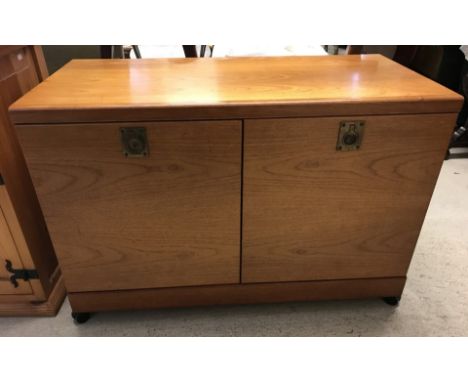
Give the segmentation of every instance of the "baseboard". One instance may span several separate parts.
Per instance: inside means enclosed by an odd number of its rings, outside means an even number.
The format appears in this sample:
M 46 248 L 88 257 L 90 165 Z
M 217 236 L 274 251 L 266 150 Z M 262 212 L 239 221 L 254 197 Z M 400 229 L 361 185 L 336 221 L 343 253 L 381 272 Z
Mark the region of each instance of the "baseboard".
M 74 312 L 93 312 L 119 310 L 132 310 L 192 306 L 232 304 L 244 304 L 343 299 L 353 299 L 392 296 L 401 296 L 406 281 L 406 277 L 394 277 L 390 278 L 361 279 L 347 280 L 332 280 L 296 282 L 222 285 L 148 289 L 113 291 L 68 293 L 70 303 Z

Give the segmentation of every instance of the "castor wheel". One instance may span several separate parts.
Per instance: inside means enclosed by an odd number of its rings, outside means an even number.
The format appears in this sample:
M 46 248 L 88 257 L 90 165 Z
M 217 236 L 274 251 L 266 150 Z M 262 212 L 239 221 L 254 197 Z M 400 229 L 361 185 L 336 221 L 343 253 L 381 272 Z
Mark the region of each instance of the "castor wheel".
M 89 320 L 91 316 L 91 314 L 89 313 L 72 313 L 71 315 L 73 319 L 76 324 L 83 324 Z
M 400 297 L 392 296 L 390 297 L 384 297 L 382 298 L 385 303 L 391 306 L 398 306 L 400 299 Z

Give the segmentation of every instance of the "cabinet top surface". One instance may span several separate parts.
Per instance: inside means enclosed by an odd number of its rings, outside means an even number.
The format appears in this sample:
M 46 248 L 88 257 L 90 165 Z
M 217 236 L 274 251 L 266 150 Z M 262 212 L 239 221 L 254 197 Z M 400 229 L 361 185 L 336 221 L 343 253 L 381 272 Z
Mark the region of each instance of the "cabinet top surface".
M 105 121 L 130 120 L 143 120 L 149 118 L 176 119 L 207 118 L 224 118 L 244 117 L 320 115 L 318 108 L 322 107 L 322 115 L 353 114 L 357 102 L 365 113 L 397 113 L 403 104 L 409 105 L 401 112 L 457 112 L 461 105 L 462 97 L 446 88 L 380 55 L 351 55 L 347 56 L 291 57 L 256 57 L 188 59 L 98 60 L 73 60 L 13 104 L 10 110 L 13 120 L 18 123 L 64 122 L 101 120 Z

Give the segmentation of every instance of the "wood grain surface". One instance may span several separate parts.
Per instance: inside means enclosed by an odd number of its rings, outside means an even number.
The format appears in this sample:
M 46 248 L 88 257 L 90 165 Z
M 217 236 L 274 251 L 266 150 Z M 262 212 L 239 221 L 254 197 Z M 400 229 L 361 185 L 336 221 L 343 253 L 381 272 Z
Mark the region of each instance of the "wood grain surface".
M 17 130 L 61 266 L 68 292 L 213 284 L 239 283 L 239 271 L 241 136 L 241 121 L 212 122 L 180 122 L 139 124 L 147 128 L 150 156 L 143 158 L 125 157 L 122 152 L 119 129 L 136 125 L 119 124 L 20 126 Z
M 0 47 L 0 95 L 6 108 L 23 95 L 37 85 L 40 81 L 37 68 L 35 64 L 35 52 L 33 46 L 10 46 Z M 39 48 L 37 52 L 41 52 Z
M 51 291 L 55 282 L 54 273 L 57 268 L 57 261 L 42 213 L 17 138 L 15 130 L 9 118 L 7 110 L 10 104 L 36 85 L 47 76 L 47 71 L 41 48 L 37 46 L 0 46 L 0 172 L 5 182 L 6 191 L 1 194 L 2 209 L 9 226 L 24 266 L 38 271 L 40 280 L 31 280 L 31 285 L 36 299 L 42 301 Z
M 447 147 L 456 118 L 455 114 L 420 116 L 371 116 L 360 118 L 366 122 L 361 149 L 354 151 L 336 151 L 339 121 L 354 119 L 350 117 L 330 118 L 245 120 L 244 140 L 243 235 L 242 283 L 402 276 L 406 274 Z
M 14 269 L 22 269 L 24 268 L 11 232 L 0 204 L 0 295 L 32 294 L 31 286 L 29 282 L 22 281 L 18 281 L 18 286 L 16 289 L 10 281 L 11 273 L 6 270 L 5 265 L 6 260 L 11 261 Z M 6 192 L 4 185 L 0 187 L 0 201 L 2 200 L 1 196 Z
M 55 316 L 59 310 L 66 296 L 66 292 L 62 277 L 59 277 L 53 285 L 54 285 L 46 301 L 38 302 L 22 301 L 17 298 L 10 301 L 5 301 L 1 298 L 5 296 L 0 296 L 0 316 Z
M 399 296 L 458 112 L 463 100 L 459 95 L 383 57 L 380 55 L 339 57 L 269 57 L 212 59 L 92 60 L 72 61 L 15 103 L 10 110 L 61 266 L 73 309 L 79 311 L 227 303 L 291 301 L 309 299 Z M 143 158 L 126 158 L 122 153 L 120 127 L 147 127 L 150 156 Z M 340 121 L 360 119 L 366 122 L 361 148 L 356 151 L 335 151 Z
M 9 235 L 14 243 L 17 254 L 21 260 L 21 264 L 15 265 L 20 268 L 37 270 L 37 266 L 25 237 L 24 232 L 19 222 L 6 186 L 0 186 L 0 207 L 9 230 L 5 235 Z M 45 291 L 57 281 L 57 277 L 61 274 L 55 270 L 46 272 L 46 274 L 42 273 L 46 281 L 45 288 L 41 279 L 33 279 L 26 282 L 19 279 L 18 284 L 28 284 L 32 290 L 32 294 L 27 299 L 31 301 L 45 301 L 47 298 Z M 56 263 L 57 262 L 47 233 L 47 238 L 50 244 L 50 253 L 39 252 L 43 257 L 52 256 Z M 9 258 L 10 254 L 6 251 L 1 253 L 0 257 Z M 38 251 L 33 249 L 34 255 L 38 256 Z M 24 205 L 22 209 L 28 209 L 28 205 Z
M 314 281 L 302 282 L 272 283 L 223 285 L 168 288 L 118 291 L 71 293 L 68 296 L 73 312 L 93 312 L 129 309 L 148 309 L 193 306 L 233 304 L 248 304 L 339 299 L 375 298 L 391 296 L 401 296 L 406 281 L 405 277 L 392 278 Z
M 69 63 L 11 106 L 11 115 L 16 123 L 48 123 L 114 121 L 143 121 L 175 119 L 219 119 L 330 115 L 347 115 L 458 112 L 464 99 L 454 92 L 380 55 L 352 55 L 347 56 L 293 57 L 258 57 L 191 59 L 101 60 L 76 60 Z

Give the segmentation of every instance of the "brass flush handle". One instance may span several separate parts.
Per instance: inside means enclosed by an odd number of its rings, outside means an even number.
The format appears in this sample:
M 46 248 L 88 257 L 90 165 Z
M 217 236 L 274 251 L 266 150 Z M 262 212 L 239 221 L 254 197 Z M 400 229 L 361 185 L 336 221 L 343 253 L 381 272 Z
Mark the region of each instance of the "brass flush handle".
M 130 127 L 126 128 L 120 128 L 123 154 L 128 157 L 143 157 L 149 155 L 149 149 L 146 131 L 146 127 Z
M 336 149 L 345 151 L 356 150 L 360 148 L 363 137 L 363 133 L 365 122 L 363 121 L 341 121 L 340 125 Z

